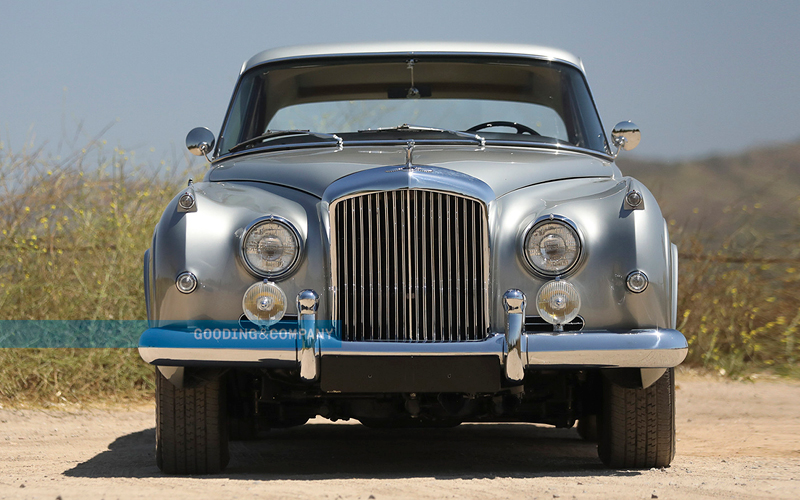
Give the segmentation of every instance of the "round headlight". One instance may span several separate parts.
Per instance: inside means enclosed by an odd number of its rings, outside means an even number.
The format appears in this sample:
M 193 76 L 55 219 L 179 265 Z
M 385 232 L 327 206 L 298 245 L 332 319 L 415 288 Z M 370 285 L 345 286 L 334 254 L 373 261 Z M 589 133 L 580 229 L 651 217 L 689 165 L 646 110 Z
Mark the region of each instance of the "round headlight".
M 567 223 L 556 219 L 547 219 L 536 224 L 529 230 L 524 239 L 524 254 L 527 261 L 536 271 L 549 276 L 556 276 L 564 273 L 571 269 L 579 259 L 581 248 L 580 241 L 576 230 Z
M 275 218 L 269 218 L 254 222 L 245 232 L 242 239 L 242 252 L 244 260 L 250 269 L 258 276 L 276 278 L 289 272 L 298 259 L 300 250 L 300 239 L 296 230 L 288 222 Z

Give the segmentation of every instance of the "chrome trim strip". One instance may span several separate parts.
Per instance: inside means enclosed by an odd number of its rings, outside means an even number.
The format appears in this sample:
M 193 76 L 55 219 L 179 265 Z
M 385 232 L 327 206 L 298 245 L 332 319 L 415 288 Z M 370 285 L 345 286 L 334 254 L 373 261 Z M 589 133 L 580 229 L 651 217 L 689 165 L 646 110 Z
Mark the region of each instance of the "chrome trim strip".
M 406 335 L 414 329 L 411 326 L 411 309 L 408 303 L 408 298 L 410 294 L 409 287 L 411 280 L 409 277 L 410 268 L 409 241 L 411 237 L 409 233 L 408 222 L 410 218 L 408 204 L 408 200 L 411 196 L 411 192 L 406 192 L 400 191 L 400 232 L 398 236 L 400 240 L 400 280 L 399 287 L 403 292 L 403 299 L 400 303 L 403 307 L 403 312 L 402 317 L 406 322 L 405 327 Z
M 491 253 L 489 237 L 489 220 L 488 205 L 478 205 L 481 212 L 480 216 L 480 220 L 486 223 L 479 225 L 479 233 L 482 237 L 483 241 L 483 266 L 482 275 L 483 279 L 479 290 L 483 290 L 484 316 L 484 320 L 483 331 L 479 334 L 484 335 L 490 330 L 490 302 L 489 291 L 491 287 L 490 278 Z
M 212 167 L 219 162 L 254 153 L 258 153 L 291 149 L 302 149 L 326 147 L 334 147 L 336 151 L 341 151 L 341 148 L 337 145 L 333 145 L 329 142 L 303 142 L 305 143 L 285 144 L 278 144 L 255 147 L 233 153 L 227 153 L 214 157 L 212 161 Z
M 502 363 L 505 349 L 505 340 L 503 335 L 498 334 L 481 341 L 461 342 L 382 342 L 378 341 L 368 342 L 342 342 L 330 338 L 321 339 L 322 356 L 330 355 L 363 356 L 436 356 L 459 355 L 490 355 L 497 356 Z
M 367 330 L 366 319 L 365 314 L 366 306 L 365 302 L 366 298 L 364 265 L 365 261 L 365 249 L 364 242 L 365 238 L 363 210 L 363 198 L 355 198 L 358 208 L 359 236 L 360 244 L 358 257 L 360 264 L 358 270 L 359 281 L 360 321 L 362 336 Z
M 218 348 L 181 348 L 159 347 L 139 347 L 139 354 L 145 362 L 158 365 L 163 364 L 163 360 L 174 362 L 185 363 L 189 365 L 193 362 L 228 362 L 232 363 L 243 362 L 253 362 L 253 363 L 274 361 L 291 362 L 297 362 L 297 355 L 295 350 L 238 349 Z
M 677 315 L 678 293 L 679 265 L 679 260 L 678 247 L 674 244 L 670 244 L 671 267 L 670 265 L 671 275 L 670 285 L 671 287 L 671 325 L 672 328 L 677 328 Z M 665 222 L 665 228 L 666 226 L 666 220 Z
M 498 147 L 521 149 L 538 149 L 545 150 L 557 153 L 562 152 L 583 153 L 608 161 L 613 162 L 615 156 L 595 150 L 572 145 L 560 144 L 553 144 L 534 142 L 516 141 L 490 140 L 487 144 L 487 148 L 491 146 Z
M 442 228 L 443 224 L 442 217 L 442 195 L 438 192 L 436 196 L 438 206 L 436 213 L 440 215 L 437 219 L 438 238 L 437 242 L 438 250 L 438 259 L 436 267 L 438 271 L 438 279 L 437 283 L 438 287 L 438 295 L 439 299 L 437 309 L 439 313 L 439 323 L 440 327 L 444 327 L 444 311 L 449 308 L 444 302 L 444 279 L 443 272 L 444 264 L 442 249 L 444 242 L 442 234 Z M 442 340 L 451 340 L 450 338 L 446 339 L 442 335 Z M 486 257 L 488 261 L 488 254 Z
M 607 153 L 572 145 L 540 143 L 538 142 L 494 140 L 488 139 L 485 147 L 475 147 L 476 152 L 487 150 L 492 147 L 522 149 L 537 149 L 555 153 L 566 152 L 587 154 L 610 162 L 614 162 L 614 156 Z M 250 154 L 286 150 L 328 147 L 332 147 L 330 142 L 308 142 L 293 144 L 278 144 L 256 147 L 234 153 L 229 153 L 218 156 L 213 159 L 213 165 L 236 157 Z M 403 146 L 408 142 L 402 139 L 390 140 L 363 140 L 349 139 L 343 148 L 370 146 Z M 415 139 L 415 146 L 436 145 L 475 146 L 474 141 L 454 139 Z M 337 147 L 337 151 L 344 150 Z
M 432 212 L 428 209 L 427 200 L 427 193 L 423 192 L 421 195 L 422 205 L 422 209 L 420 218 L 422 222 L 422 230 L 421 234 L 422 238 L 422 260 L 427 266 L 428 258 L 428 244 L 427 239 L 428 231 L 427 226 L 428 218 L 423 215 Z M 428 338 L 428 324 L 429 316 L 427 308 L 428 286 L 427 282 L 427 272 L 422 272 L 422 293 L 427 299 L 422 301 L 422 312 L 423 338 Z

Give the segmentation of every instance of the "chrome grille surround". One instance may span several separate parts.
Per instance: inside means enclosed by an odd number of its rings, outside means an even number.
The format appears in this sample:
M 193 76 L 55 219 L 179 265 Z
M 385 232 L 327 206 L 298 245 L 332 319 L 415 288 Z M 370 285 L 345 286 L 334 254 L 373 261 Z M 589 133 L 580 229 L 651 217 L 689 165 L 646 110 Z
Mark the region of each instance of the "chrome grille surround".
M 338 322 L 341 339 L 347 341 L 434 342 L 457 342 L 483 340 L 488 337 L 489 325 L 488 281 L 489 267 L 488 221 L 486 205 L 479 200 L 454 193 L 432 190 L 402 188 L 396 190 L 364 192 L 335 199 L 330 206 L 331 269 L 333 296 L 333 319 Z

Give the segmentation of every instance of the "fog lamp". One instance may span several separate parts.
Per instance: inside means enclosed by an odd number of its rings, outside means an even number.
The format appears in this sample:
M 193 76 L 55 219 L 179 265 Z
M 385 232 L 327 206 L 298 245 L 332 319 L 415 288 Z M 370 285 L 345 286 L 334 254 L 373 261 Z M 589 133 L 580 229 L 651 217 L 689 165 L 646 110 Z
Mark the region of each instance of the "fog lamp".
M 265 280 L 254 284 L 248 288 L 243 297 L 242 305 L 244 313 L 249 320 L 259 326 L 268 327 L 280 321 L 284 315 L 287 305 L 287 301 L 286 296 L 282 289 L 274 283 Z
M 549 282 L 542 286 L 537 294 L 536 301 L 537 309 L 541 318 L 550 323 L 556 325 L 561 325 L 567 323 L 573 319 L 578 315 L 581 303 L 580 298 L 574 286 L 569 282 L 557 279 Z

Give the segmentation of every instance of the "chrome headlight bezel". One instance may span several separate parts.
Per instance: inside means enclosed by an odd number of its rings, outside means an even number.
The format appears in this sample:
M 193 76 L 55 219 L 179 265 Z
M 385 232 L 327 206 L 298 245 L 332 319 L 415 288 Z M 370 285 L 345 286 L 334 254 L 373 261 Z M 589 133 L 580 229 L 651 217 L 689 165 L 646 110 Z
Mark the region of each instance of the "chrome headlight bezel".
M 546 278 L 562 277 L 567 275 L 577 269 L 584 256 L 584 251 L 583 236 L 575 223 L 566 217 L 553 214 L 541 217 L 529 224 L 522 233 L 519 245 L 519 250 L 522 260 L 535 275 Z M 547 224 L 555 224 L 563 226 L 575 240 L 576 254 L 574 258 L 568 265 L 556 270 L 551 270 L 539 267 L 530 259 L 527 250 L 529 242 L 535 231 Z
M 250 272 L 255 276 L 262 278 L 277 279 L 286 277 L 294 271 L 299 263 L 304 250 L 304 241 L 296 227 L 288 220 L 279 216 L 272 215 L 259 218 L 253 221 L 245 228 L 240 237 L 239 252 L 241 260 Z M 275 272 L 268 272 L 258 268 L 248 260 L 246 249 L 248 238 L 256 228 L 268 223 L 272 223 L 277 224 L 287 229 L 294 239 L 296 247 L 293 258 L 289 264 L 284 268 Z

